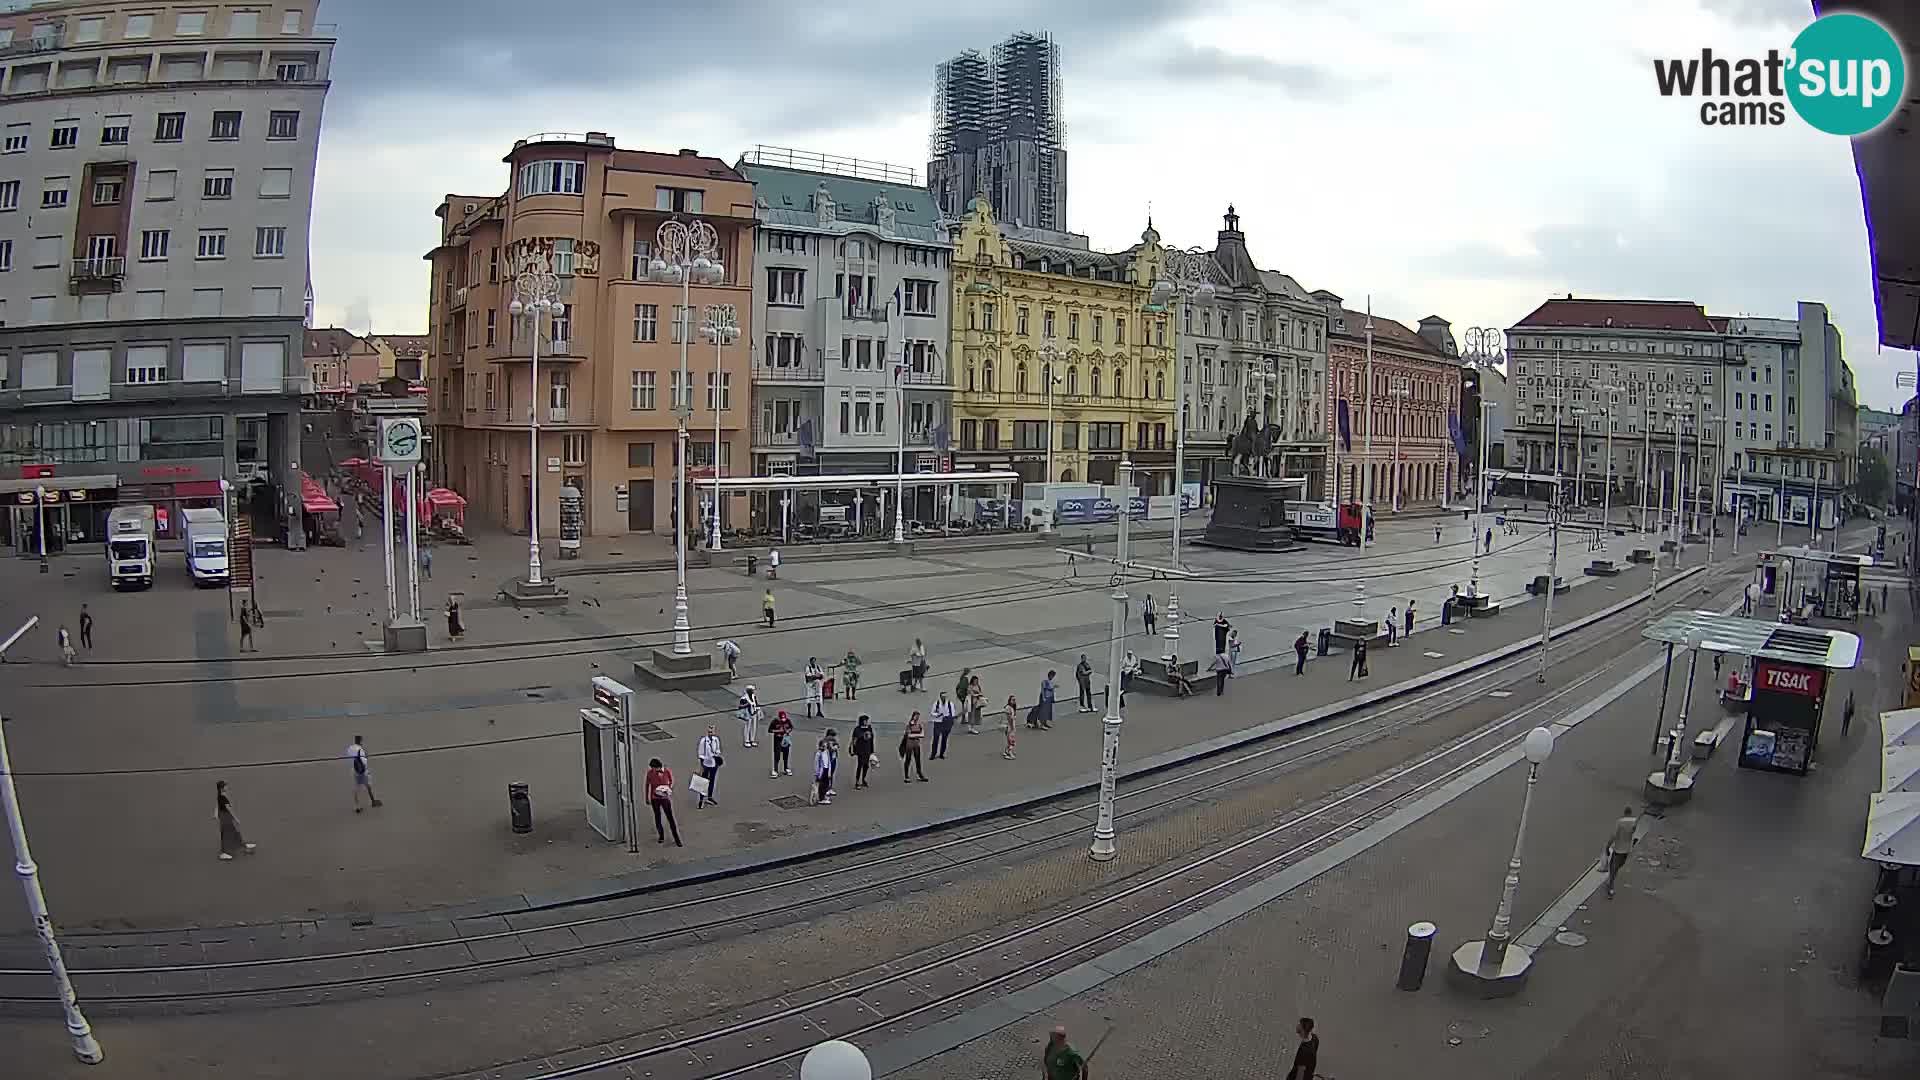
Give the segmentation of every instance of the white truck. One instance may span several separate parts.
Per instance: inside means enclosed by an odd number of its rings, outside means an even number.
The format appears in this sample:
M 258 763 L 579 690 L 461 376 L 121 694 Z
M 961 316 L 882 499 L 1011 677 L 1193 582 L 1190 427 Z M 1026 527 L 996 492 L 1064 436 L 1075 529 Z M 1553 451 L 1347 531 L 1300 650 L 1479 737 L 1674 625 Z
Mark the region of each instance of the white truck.
M 111 585 L 116 589 L 131 587 L 146 588 L 153 584 L 156 549 L 154 508 L 148 504 L 115 507 L 108 515 L 106 553 Z
M 229 577 L 228 528 L 222 512 L 216 508 L 187 508 L 181 512 L 185 530 L 185 557 L 191 579 L 198 586 L 226 585 Z

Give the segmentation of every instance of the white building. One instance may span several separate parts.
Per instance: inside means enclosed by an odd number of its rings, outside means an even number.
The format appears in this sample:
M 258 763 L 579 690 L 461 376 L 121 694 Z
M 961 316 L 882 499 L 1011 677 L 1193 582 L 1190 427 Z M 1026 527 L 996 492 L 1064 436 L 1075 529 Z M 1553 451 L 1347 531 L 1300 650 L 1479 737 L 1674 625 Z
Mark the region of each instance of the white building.
M 760 339 L 752 343 L 753 449 L 755 473 L 892 473 L 903 451 L 905 471 L 935 471 L 951 449 L 953 370 L 948 353 L 951 336 L 951 241 L 933 200 L 910 169 L 762 146 L 744 157 L 736 168 L 753 183 L 759 228 L 755 255 L 753 317 Z M 934 515 L 930 488 L 908 515 L 930 520 Z
M 0 485 L 29 465 L 73 493 L 58 523 L 69 539 L 91 539 L 114 500 L 177 507 L 219 499 L 219 483 L 267 466 L 282 506 L 297 505 L 298 412 L 305 383 L 302 356 L 314 168 L 333 43 L 331 28 L 316 26 L 317 0 L 209 4 L 148 0 L 41 0 L 0 15 L 0 405 Z

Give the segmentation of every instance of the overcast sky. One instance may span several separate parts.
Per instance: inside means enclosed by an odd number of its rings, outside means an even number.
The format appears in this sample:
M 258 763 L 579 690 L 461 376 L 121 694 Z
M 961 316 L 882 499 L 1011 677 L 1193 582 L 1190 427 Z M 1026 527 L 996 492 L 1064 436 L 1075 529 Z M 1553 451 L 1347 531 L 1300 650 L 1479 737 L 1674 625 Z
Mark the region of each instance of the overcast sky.
M 1812 15 L 1807 0 L 1611 0 L 1604 4 L 1498 0 L 1053 0 L 1041 25 L 1030 2 L 991 0 L 928 7 L 854 0 L 832 5 L 716 0 L 697 6 L 606 0 L 324 0 L 320 17 L 339 26 L 313 224 L 318 319 L 360 330 L 424 332 L 427 251 L 438 238 L 433 210 L 444 193 L 500 193 L 508 182 L 500 159 L 516 137 L 547 130 L 606 130 L 628 148 L 693 148 L 731 160 L 758 142 L 877 159 L 924 171 L 934 64 L 969 46 L 985 50 L 1013 30 L 1051 30 L 1063 51 L 1071 227 L 1112 248 L 1134 242 L 1150 212 L 1169 244 L 1210 246 L 1227 203 L 1235 203 L 1256 261 L 1408 324 L 1433 313 L 1466 327 L 1511 325 L 1549 295 L 1695 299 L 1716 313 L 1791 317 L 1800 298 L 1829 304 L 1867 404 L 1896 404 L 1893 370 L 1913 367 L 1911 354 L 1879 351 L 1859 190 L 1847 142 L 1802 126 L 1708 129 L 1692 104 L 1656 95 L 1651 58 L 1785 48 Z

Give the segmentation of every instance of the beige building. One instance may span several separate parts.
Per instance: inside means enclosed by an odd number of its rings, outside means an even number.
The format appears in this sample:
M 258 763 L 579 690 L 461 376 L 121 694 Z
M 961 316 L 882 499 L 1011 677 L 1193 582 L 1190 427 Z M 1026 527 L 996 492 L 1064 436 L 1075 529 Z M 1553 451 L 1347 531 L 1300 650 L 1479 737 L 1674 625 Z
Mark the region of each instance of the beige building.
M 531 473 L 540 470 L 541 532 L 558 535 L 560 488 L 573 486 L 584 494 L 586 535 L 609 536 L 669 529 L 672 519 L 680 380 L 682 287 L 650 277 L 659 228 L 668 221 L 705 222 L 717 232 L 722 282 L 690 286 L 690 480 L 712 476 L 718 419 L 720 475 L 746 468 L 754 229 L 753 186 L 725 162 L 686 150 L 667 154 L 619 149 L 607 133 L 538 135 L 518 141 L 507 155 L 508 191 L 494 196 L 448 195 L 439 208 L 443 241 L 426 256 L 432 265 L 428 344 L 423 374 L 431 392 L 432 478 L 469 498 L 469 514 L 514 530 L 525 530 Z M 531 383 L 532 326 L 509 315 L 517 274 L 557 274 L 562 312 L 539 322 L 539 385 Z M 698 331 L 709 316 L 730 318 L 740 327 L 737 340 L 718 349 Z M 539 407 L 540 452 L 529 460 L 529 405 Z M 698 521 L 700 500 L 690 489 L 688 519 Z M 729 506 L 727 520 L 743 519 L 744 509 Z

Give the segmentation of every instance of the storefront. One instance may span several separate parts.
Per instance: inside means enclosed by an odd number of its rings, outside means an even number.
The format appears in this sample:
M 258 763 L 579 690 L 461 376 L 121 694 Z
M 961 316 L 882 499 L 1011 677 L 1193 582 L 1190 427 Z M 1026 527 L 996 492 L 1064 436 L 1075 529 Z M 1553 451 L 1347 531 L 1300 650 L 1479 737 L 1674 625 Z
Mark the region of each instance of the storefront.
M 44 550 L 48 555 L 104 543 L 106 515 L 116 502 L 119 479 L 112 475 L 55 476 L 45 467 L 29 467 L 23 471 L 45 471 L 45 475 L 0 478 L 0 500 L 6 508 L 0 519 L 0 540 L 17 555 L 36 556 Z
M 226 496 L 221 483 L 222 461 L 194 459 L 175 462 L 134 463 L 121 466 L 121 482 L 117 501 L 123 505 L 149 504 L 155 508 L 156 537 L 161 540 L 180 539 L 184 534 L 184 522 L 180 511 L 190 508 L 211 507 L 227 511 Z

